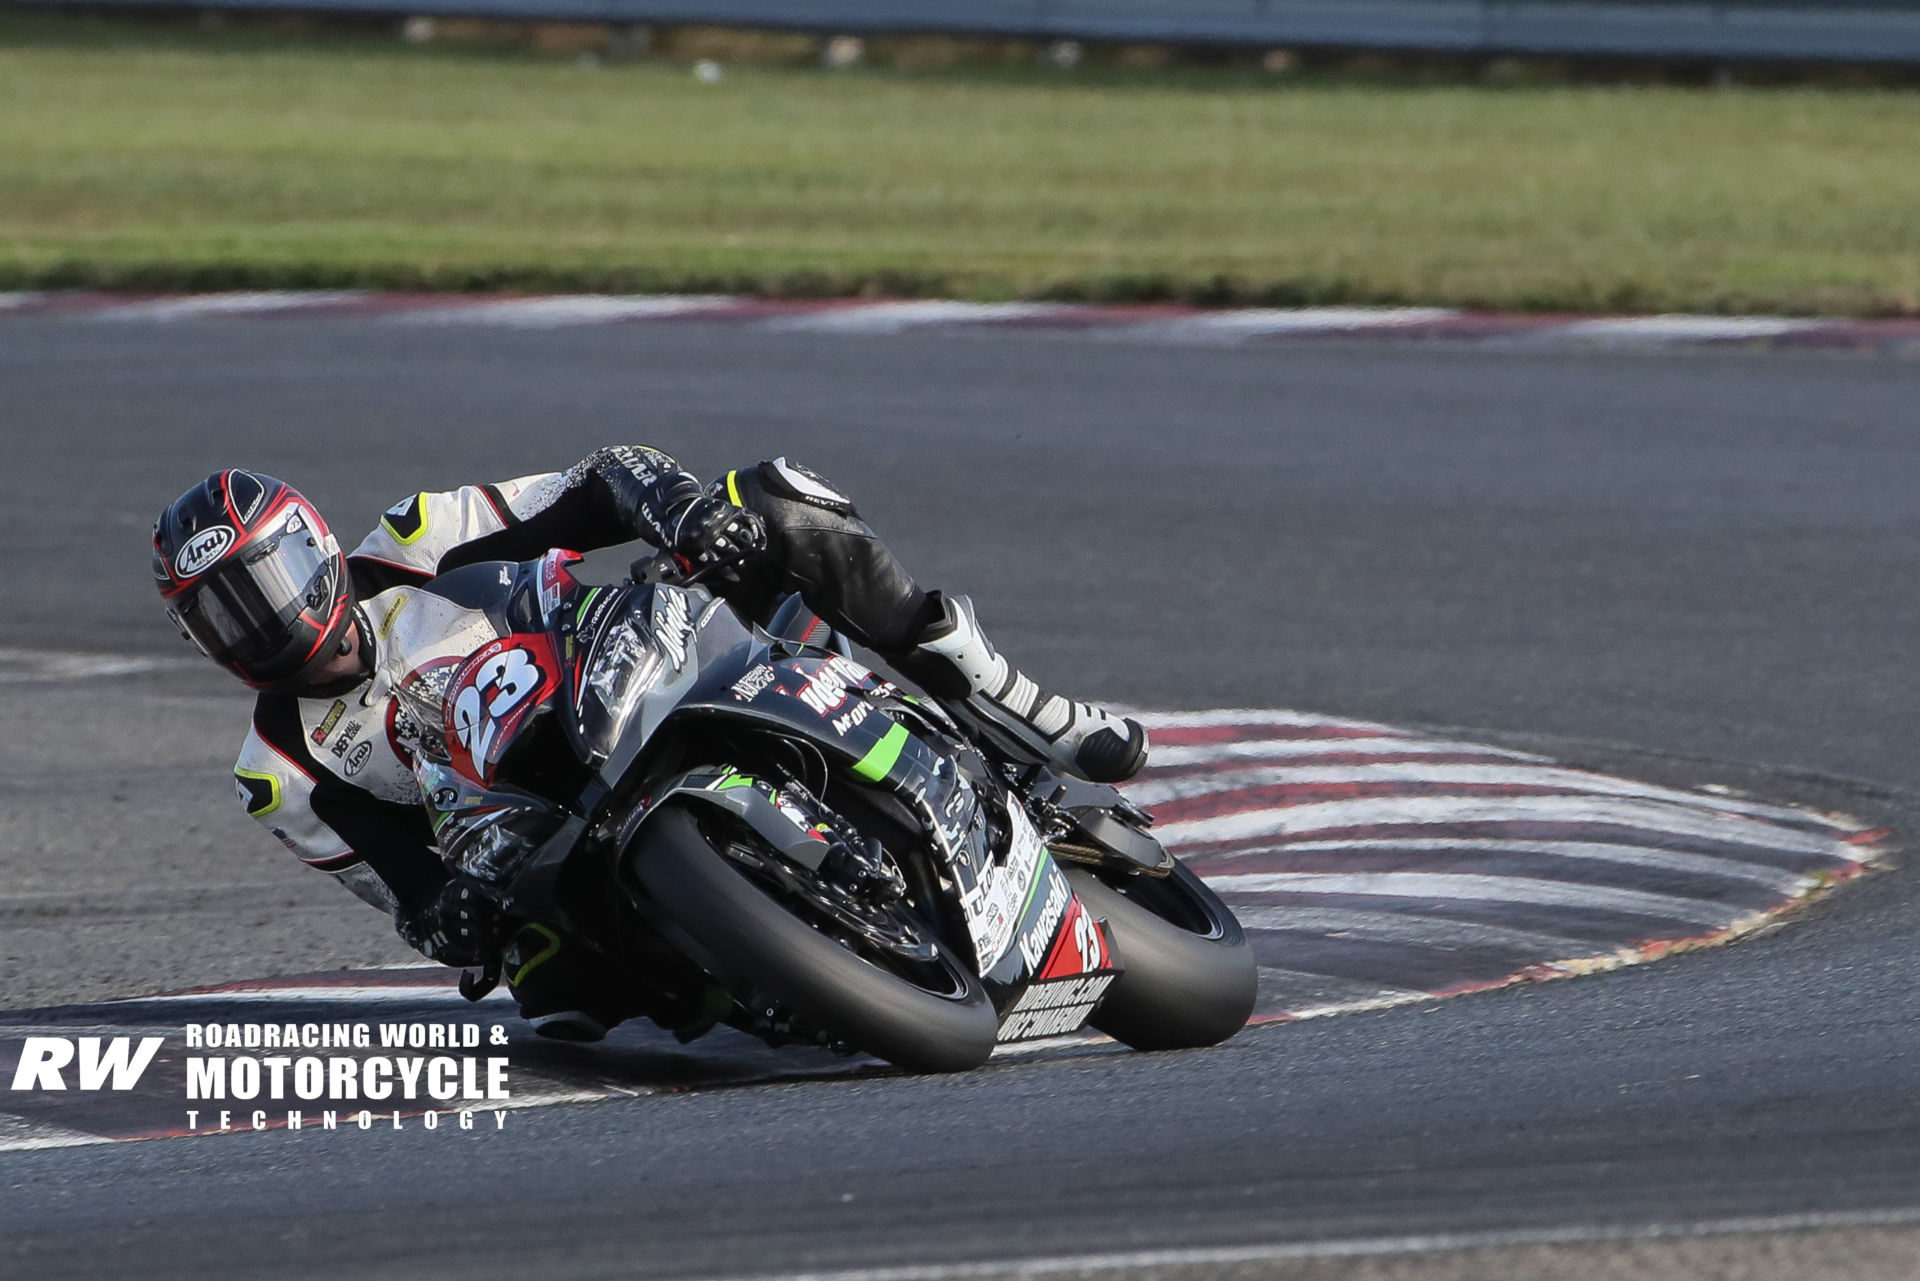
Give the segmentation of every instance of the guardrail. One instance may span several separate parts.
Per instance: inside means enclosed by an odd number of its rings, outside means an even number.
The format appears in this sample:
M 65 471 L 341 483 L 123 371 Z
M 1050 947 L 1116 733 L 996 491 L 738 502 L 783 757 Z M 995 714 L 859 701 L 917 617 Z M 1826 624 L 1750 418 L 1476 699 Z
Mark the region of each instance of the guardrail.
M 861 0 L 174 0 L 114 0 L 114 7 L 374 13 L 637 24 L 702 24 L 846 34 L 931 33 L 1025 38 L 1268 47 L 1334 47 L 1437 52 L 1762 60 L 1920 63 L 1920 0 L 1847 0 L 1834 6 L 1807 0 L 1745 0 L 1732 4 L 1681 3 L 1676 0 Z M 80 7 L 91 0 L 26 0 L 33 4 Z

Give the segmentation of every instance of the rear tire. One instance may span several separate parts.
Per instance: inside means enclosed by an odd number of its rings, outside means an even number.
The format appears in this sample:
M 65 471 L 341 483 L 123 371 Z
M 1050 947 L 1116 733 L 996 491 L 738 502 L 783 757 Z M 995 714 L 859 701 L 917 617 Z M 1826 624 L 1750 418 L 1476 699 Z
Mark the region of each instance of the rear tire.
M 1091 1022 L 1094 1028 L 1137 1050 L 1161 1050 L 1209 1046 L 1228 1039 L 1247 1023 L 1257 998 L 1258 971 L 1250 945 L 1230 909 L 1193 873 L 1178 861 L 1167 878 L 1128 876 L 1125 894 L 1083 867 L 1064 869 L 1087 909 L 1108 922 L 1124 971 L 1109 990 Z
M 850 1044 L 910 1071 L 957 1072 L 984 1064 L 997 1041 L 998 1017 L 980 981 L 951 956 L 945 964 L 955 987 L 950 995 L 929 991 L 873 963 L 794 916 L 711 847 L 692 814 L 674 804 L 647 820 L 626 861 L 631 874 L 692 944 L 696 960 L 723 981 L 764 994 Z

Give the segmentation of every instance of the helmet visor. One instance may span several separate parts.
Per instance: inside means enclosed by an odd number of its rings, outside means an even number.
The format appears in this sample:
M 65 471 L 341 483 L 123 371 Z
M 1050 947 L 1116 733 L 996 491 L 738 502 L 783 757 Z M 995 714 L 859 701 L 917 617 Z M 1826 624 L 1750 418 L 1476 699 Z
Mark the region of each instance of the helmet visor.
M 276 533 L 269 534 L 202 576 L 175 604 L 176 618 L 191 638 L 214 660 L 248 669 L 278 666 L 292 656 L 285 653 L 292 641 L 314 637 L 296 635 L 303 617 L 324 627 L 338 592 L 337 561 L 311 520 L 295 506 Z

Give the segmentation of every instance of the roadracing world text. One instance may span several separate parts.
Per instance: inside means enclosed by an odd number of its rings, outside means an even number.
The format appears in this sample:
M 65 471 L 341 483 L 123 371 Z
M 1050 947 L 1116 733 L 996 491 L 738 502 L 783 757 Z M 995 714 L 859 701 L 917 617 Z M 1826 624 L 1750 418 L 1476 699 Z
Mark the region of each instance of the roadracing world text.
M 214 1023 L 185 1025 L 181 1038 L 185 1053 L 177 1057 L 163 1053 L 168 1036 L 30 1036 L 23 1040 L 11 1083 L 12 1091 L 132 1092 L 160 1103 L 177 1089 L 188 1103 L 267 1102 L 319 1105 L 305 1114 L 296 1109 L 270 1120 L 264 1111 L 251 1111 L 249 1128 L 302 1128 L 306 1122 L 329 1128 L 403 1127 L 414 1118 L 427 1129 L 438 1129 L 439 1109 L 458 1114 L 457 1128 L 473 1129 L 475 1105 L 492 1105 L 494 1128 L 502 1128 L 512 1094 L 505 1027 L 454 1023 Z M 232 1109 L 188 1109 L 187 1130 L 235 1128 Z

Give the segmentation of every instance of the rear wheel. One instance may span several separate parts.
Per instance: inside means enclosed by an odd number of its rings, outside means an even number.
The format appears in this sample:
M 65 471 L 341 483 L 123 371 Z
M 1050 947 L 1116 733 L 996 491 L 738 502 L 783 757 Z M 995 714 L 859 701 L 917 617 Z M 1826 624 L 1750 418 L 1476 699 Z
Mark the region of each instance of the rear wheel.
M 1255 1006 L 1258 973 L 1251 947 L 1229 908 L 1190 870 L 1177 862 L 1167 877 L 1115 874 L 1111 884 L 1089 869 L 1067 866 L 1066 873 L 1089 912 L 1108 921 L 1124 971 L 1109 990 L 1092 1021 L 1093 1027 L 1138 1050 L 1158 1050 L 1207 1046 L 1226 1040 L 1245 1025 Z
M 795 874 L 748 833 L 706 833 L 692 812 L 673 804 L 648 820 L 626 862 L 632 876 L 684 935 L 695 960 L 736 990 L 763 995 L 845 1042 L 911 1071 L 940 1072 L 965 1070 L 984 1063 L 997 1041 L 998 1017 L 978 979 L 912 915 L 899 907 L 854 913 L 845 902 L 818 901 L 796 886 Z

